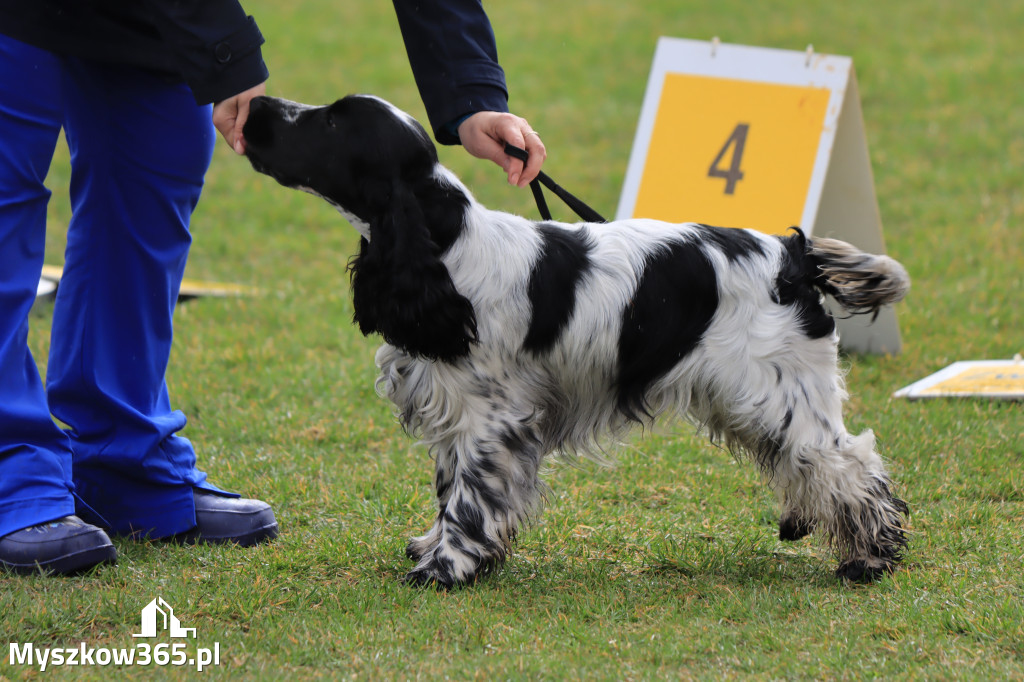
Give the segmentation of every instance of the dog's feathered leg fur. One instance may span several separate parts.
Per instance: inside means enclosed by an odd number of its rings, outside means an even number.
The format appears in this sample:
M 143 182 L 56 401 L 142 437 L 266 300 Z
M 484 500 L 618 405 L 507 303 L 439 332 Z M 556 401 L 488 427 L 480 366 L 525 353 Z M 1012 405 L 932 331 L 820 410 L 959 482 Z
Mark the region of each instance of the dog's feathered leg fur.
M 446 588 L 473 581 L 506 559 L 517 531 L 542 500 L 542 485 L 538 477 L 543 450 L 536 423 L 539 417 L 533 407 L 518 400 L 514 378 L 478 374 L 471 377 L 448 364 L 418 362 L 397 348 L 384 345 L 376 355 L 381 374 L 377 389 L 399 406 L 401 423 L 410 431 L 420 436 L 435 458 L 435 486 L 439 510 L 433 526 L 425 535 L 410 540 L 406 554 L 419 563 L 405 578 L 413 584 L 434 584 Z M 498 402 L 504 409 L 491 409 Z
M 789 530 L 795 536 L 815 528 L 822 532 L 841 559 L 836 575 L 854 580 L 871 580 L 896 568 L 907 542 L 899 516 L 907 511 L 905 504 L 892 496 L 889 478 L 880 457 L 874 450 L 874 436 L 870 430 L 856 436 L 847 433 L 840 422 L 829 425 L 835 429 L 833 442 L 829 444 L 792 442 L 782 452 L 774 472 L 774 485 L 783 491 L 789 507 L 784 517 L 790 521 Z

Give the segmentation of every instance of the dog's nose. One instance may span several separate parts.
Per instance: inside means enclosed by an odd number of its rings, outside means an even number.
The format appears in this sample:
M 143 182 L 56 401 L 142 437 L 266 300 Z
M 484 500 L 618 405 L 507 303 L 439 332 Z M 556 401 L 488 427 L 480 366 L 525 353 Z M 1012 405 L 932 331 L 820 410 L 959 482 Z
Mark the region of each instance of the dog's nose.
M 254 112 L 266 106 L 268 102 L 268 97 L 264 96 L 258 96 L 251 99 L 249 103 L 250 112 Z
M 248 152 L 253 145 L 262 146 L 269 144 L 272 136 L 272 111 L 269 98 L 261 95 L 250 100 L 248 117 L 245 122 L 242 133 Z

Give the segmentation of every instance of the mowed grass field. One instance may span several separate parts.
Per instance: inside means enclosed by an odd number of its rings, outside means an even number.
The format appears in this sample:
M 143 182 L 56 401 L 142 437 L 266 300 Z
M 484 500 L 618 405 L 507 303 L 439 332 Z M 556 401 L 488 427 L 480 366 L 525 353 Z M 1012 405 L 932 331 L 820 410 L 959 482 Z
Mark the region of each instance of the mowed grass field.
M 488 4 L 512 94 L 511 106 L 545 135 L 549 174 L 608 216 L 615 211 L 657 37 L 663 35 L 822 52 L 854 57 L 887 249 L 908 267 L 914 287 L 898 313 L 905 349 L 895 357 L 844 355 L 850 393 L 848 427 L 875 430 L 900 494 L 910 505 L 911 544 L 904 569 L 872 586 L 844 584 L 831 575 L 836 561 L 813 539 L 780 544 L 772 498 L 751 465 L 741 464 L 676 422 L 618 447 L 613 467 L 551 463 L 549 503 L 500 571 L 469 589 L 446 592 L 405 587 L 405 543 L 432 520 L 431 460 L 396 424 L 388 405 L 373 392 L 376 340 L 363 338 L 353 326 L 346 263 L 357 247 L 357 234 L 333 209 L 313 197 L 281 188 L 219 144 L 196 219 L 189 277 L 258 286 L 259 297 L 190 300 L 179 307 L 169 385 L 204 468 L 218 485 L 273 502 L 282 532 L 276 543 L 254 550 L 117 542 L 119 565 L 76 578 L 0 577 L 0 632 L 5 640 L 45 647 L 135 647 L 142 608 L 158 595 L 173 606 L 183 625 L 198 630 L 188 648 L 220 646 L 220 663 L 203 674 L 218 679 L 938 679 L 1021 679 L 1024 675 L 1024 415 L 1023 404 L 970 399 L 917 402 L 892 399 L 892 392 L 959 359 L 1000 359 L 1024 350 L 1024 4 L 1001 0 L 832 3 L 748 2 L 525 0 Z M 271 94 L 319 104 L 355 91 L 379 94 L 425 121 L 389 3 L 255 0 L 245 3 L 265 33 Z M 488 206 L 536 216 L 529 192 L 509 189 L 499 168 L 446 148 L 441 156 Z M 48 263 L 61 264 L 69 169 L 62 148 L 48 178 L 53 190 Z M 83 679 L 189 677 L 189 667 L 55 667 L 54 674 Z M 42 366 L 48 344 L 51 310 L 44 305 L 33 315 L 31 344 Z M 0 661 L 0 678 L 34 678 L 31 666 L 10 664 L 6 648 Z

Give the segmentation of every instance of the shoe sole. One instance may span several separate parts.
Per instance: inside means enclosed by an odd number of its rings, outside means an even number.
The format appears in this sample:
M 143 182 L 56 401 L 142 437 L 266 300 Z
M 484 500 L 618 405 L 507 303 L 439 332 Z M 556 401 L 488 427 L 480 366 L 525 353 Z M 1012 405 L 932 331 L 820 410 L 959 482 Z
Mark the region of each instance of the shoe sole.
M 102 564 L 116 564 L 117 553 L 113 543 L 88 548 L 52 559 L 44 563 L 36 562 L 29 564 L 15 564 L 7 562 L 0 562 L 0 566 L 12 572 L 22 575 L 40 574 L 45 575 L 71 575 L 82 573 Z
M 232 544 L 242 547 L 252 547 L 272 540 L 278 536 L 278 526 L 276 522 L 254 529 L 240 535 L 221 536 L 221 537 L 205 535 L 192 530 L 166 538 L 165 541 L 176 544 L 188 545 L 205 544 Z

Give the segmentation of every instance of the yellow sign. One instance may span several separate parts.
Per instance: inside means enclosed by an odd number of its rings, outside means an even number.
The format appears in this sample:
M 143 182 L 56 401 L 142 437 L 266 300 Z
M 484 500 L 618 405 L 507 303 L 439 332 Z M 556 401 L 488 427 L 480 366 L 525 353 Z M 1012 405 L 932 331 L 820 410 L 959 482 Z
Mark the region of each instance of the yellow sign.
M 1008 392 L 1012 390 L 1024 391 L 1024 366 L 1017 368 L 983 368 L 969 369 L 958 375 L 937 384 L 922 392 L 937 394 L 948 394 L 997 393 Z
M 991 361 L 964 361 L 958 362 L 931 376 L 896 392 L 897 397 L 919 398 L 942 397 L 982 397 L 1012 399 L 1024 399 L 1024 362 L 1018 357 L 1013 360 Z
M 722 226 L 756 226 L 764 232 L 781 233 L 801 222 L 830 96 L 829 89 L 764 83 L 668 73 L 662 86 L 661 103 L 654 125 L 634 211 L 636 216 L 652 216 L 673 222 L 693 221 Z
M 796 225 L 808 235 L 842 239 L 867 252 L 883 254 L 885 249 L 853 63 L 849 57 L 745 46 L 662 37 L 658 42 L 615 219 L 643 218 L 749 228 L 777 235 Z M 849 350 L 876 353 L 897 353 L 902 345 L 894 309 L 885 307 L 876 318 L 870 315 L 839 316 L 836 321 L 842 345 Z

